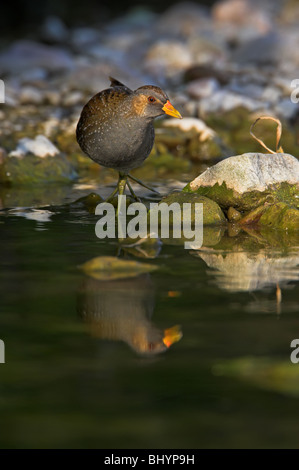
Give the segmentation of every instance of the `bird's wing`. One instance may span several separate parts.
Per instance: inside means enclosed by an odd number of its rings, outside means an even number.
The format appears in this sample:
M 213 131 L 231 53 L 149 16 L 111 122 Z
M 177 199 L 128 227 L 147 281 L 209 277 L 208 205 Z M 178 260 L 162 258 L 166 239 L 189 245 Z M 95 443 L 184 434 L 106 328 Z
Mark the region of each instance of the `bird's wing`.
M 126 92 L 132 93 L 133 91 L 125 85 L 119 81 L 114 78 L 110 76 L 109 75 L 110 82 L 110 86 L 113 87 L 120 87 L 124 88 L 124 90 L 128 91 Z

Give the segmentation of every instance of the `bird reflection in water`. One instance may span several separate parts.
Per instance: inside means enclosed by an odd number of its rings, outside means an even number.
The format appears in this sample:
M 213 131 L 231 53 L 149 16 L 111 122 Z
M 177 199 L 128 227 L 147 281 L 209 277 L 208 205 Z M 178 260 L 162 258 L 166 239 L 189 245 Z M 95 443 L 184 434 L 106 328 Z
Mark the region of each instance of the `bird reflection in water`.
M 179 341 L 182 336 L 180 327 L 176 326 L 163 330 L 155 326 L 151 321 L 155 303 L 154 287 L 149 274 L 144 274 L 137 277 L 105 281 L 97 280 L 91 277 L 86 277 L 79 289 L 78 296 L 78 311 L 80 315 L 89 326 L 90 332 L 94 337 L 116 341 L 123 341 L 131 347 L 138 355 L 153 355 L 164 352 L 175 342 Z

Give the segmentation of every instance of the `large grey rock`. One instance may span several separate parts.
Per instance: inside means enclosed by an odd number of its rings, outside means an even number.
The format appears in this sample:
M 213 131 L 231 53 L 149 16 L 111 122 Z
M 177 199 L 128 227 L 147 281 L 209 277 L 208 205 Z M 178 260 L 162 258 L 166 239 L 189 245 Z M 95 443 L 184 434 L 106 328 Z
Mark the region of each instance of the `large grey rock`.
M 292 185 L 299 184 L 299 161 L 291 155 L 282 153 L 272 154 L 250 153 L 231 157 L 222 161 L 210 168 L 190 183 L 190 189 L 194 191 L 203 186 L 212 186 L 216 184 L 220 186 L 225 183 L 227 188 L 242 194 L 249 191 L 264 191 L 270 186 L 279 183 L 286 182 Z
M 290 209 L 288 216 L 290 220 L 283 224 L 283 228 L 288 228 L 298 230 L 298 223 L 292 224 L 292 220 L 295 210 L 297 219 L 297 210 L 299 199 L 299 161 L 291 155 L 282 153 L 272 154 L 248 153 L 242 155 L 234 156 L 220 162 L 207 170 L 184 188 L 184 192 L 194 192 L 208 197 L 215 201 L 223 208 L 233 207 L 242 211 L 251 211 L 260 207 L 258 214 L 253 211 L 250 223 L 260 220 L 265 210 L 270 204 L 275 213 L 279 210 L 282 217 L 285 210 Z M 280 227 L 280 215 L 277 221 L 271 225 Z M 269 221 L 264 221 L 267 226 Z

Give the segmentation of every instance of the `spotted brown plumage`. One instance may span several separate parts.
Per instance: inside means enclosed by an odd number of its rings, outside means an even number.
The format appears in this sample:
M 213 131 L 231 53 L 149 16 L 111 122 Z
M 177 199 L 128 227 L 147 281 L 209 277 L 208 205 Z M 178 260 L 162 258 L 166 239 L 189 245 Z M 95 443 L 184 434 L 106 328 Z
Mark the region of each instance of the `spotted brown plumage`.
M 125 177 L 125 181 L 130 170 L 140 166 L 150 153 L 153 147 L 155 135 L 153 121 L 157 117 L 166 114 L 181 118 L 179 112 L 170 104 L 168 96 L 158 87 L 149 85 L 143 86 L 133 91 L 117 80 L 110 77 L 111 82 L 110 87 L 97 94 L 84 106 L 78 123 L 76 132 L 77 140 L 82 150 L 93 160 L 99 164 L 109 168 L 114 168 L 120 172 L 121 177 Z

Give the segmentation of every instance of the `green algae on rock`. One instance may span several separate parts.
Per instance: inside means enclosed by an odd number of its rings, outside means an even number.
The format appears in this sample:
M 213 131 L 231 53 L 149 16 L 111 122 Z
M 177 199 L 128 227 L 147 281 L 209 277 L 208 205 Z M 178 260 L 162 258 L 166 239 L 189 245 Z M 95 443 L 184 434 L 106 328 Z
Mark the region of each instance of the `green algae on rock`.
M 0 167 L 0 183 L 10 185 L 25 185 L 55 183 L 68 183 L 77 178 L 77 174 L 73 166 L 61 152 L 43 135 L 38 135 L 35 139 L 23 138 L 19 140 L 16 150 L 12 151 L 8 156 L 4 156 L 1 160 Z
M 28 155 L 24 158 L 12 157 L 8 157 L 0 166 L 0 183 L 11 185 L 30 185 L 54 183 L 68 183 L 73 181 L 77 178 L 77 174 L 69 161 L 62 155 L 58 157 L 46 157 L 42 159 L 33 155 Z
M 182 192 L 175 192 L 163 198 L 159 204 L 165 203 L 169 206 L 174 203 L 178 203 L 181 209 L 183 209 L 183 204 L 186 203 L 193 205 L 193 204 L 198 203 L 203 204 L 203 225 L 212 225 L 225 224 L 226 220 L 224 215 L 221 209 L 217 203 L 206 197 L 196 194 L 190 194 Z M 174 224 L 181 223 L 181 217 L 179 221 L 176 218 L 178 214 L 174 213 L 175 219 L 170 211 L 170 221 Z M 194 209 L 191 213 L 191 220 L 190 218 L 191 225 L 195 220 L 195 212 Z M 184 216 L 184 223 L 188 222 Z
M 274 227 L 277 229 L 292 231 L 299 231 L 299 210 L 284 202 L 277 202 L 273 204 L 265 204 L 248 213 L 238 222 L 242 225 L 252 225 Z M 299 243 L 299 237 L 298 240 Z

